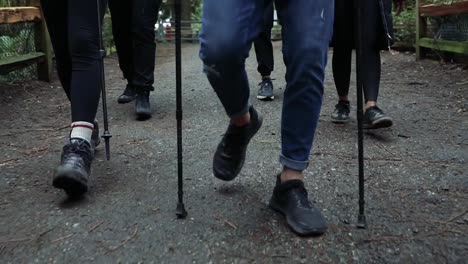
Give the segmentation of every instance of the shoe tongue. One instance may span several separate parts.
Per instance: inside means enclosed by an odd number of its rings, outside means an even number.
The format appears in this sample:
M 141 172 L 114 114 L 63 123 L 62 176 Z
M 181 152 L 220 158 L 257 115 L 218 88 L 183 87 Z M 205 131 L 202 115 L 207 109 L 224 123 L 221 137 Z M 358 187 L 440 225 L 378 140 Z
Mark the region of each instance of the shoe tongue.
M 302 180 L 290 180 L 285 182 L 284 182 L 276 186 L 276 190 L 280 192 L 285 192 L 295 188 L 305 188 Z
M 372 106 L 368 108 L 367 111 L 374 110 L 381 112 L 379 111 L 381 111 L 379 107 L 378 109 L 378 106 Z

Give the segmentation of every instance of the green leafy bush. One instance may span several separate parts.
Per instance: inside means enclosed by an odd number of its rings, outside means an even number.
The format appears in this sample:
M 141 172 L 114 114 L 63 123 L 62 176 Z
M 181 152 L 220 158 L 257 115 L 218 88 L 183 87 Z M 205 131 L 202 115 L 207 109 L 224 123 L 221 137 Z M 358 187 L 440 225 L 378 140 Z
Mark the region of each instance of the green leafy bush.
M 404 10 L 403 12 L 398 15 L 394 15 L 395 41 L 403 44 L 406 46 L 413 46 L 415 42 L 415 23 L 416 19 L 415 15 L 414 6 Z

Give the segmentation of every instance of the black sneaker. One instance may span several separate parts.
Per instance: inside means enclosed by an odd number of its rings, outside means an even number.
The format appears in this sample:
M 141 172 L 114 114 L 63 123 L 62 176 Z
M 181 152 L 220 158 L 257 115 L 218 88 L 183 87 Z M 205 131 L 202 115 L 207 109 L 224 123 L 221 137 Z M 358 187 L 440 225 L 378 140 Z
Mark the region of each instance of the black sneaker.
M 97 121 L 94 121 L 93 124 L 94 126 L 91 139 L 91 144 L 93 149 L 95 149 L 100 143 L 101 142 L 100 138 L 99 129 L 99 125 Z
M 90 168 L 94 155 L 91 145 L 83 139 L 71 139 L 63 148 L 61 159 L 61 164 L 56 168 L 53 181 L 53 186 L 62 189 L 71 197 L 77 197 L 83 195 L 88 189 L 88 181 L 90 173 Z
M 136 95 L 136 91 L 135 90 L 132 86 L 128 84 L 125 89 L 122 95 L 119 96 L 117 101 L 119 102 L 117 103 L 124 104 L 129 103 L 135 100 Z
M 213 173 L 216 178 L 226 181 L 231 181 L 238 175 L 242 168 L 244 163 L 248 144 L 252 137 L 257 133 L 261 126 L 263 119 L 261 115 L 251 106 L 249 109 L 251 120 L 248 125 L 241 127 L 230 125 L 218 146 L 213 161 Z
M 149 99 L 150 91 L 138 91 L 136 96 L 135 105 L 135 113 L 136 111 L 137 120 L 139 120 L 143 121 L 151 118 L 152 116 L 152 112 L 150 103 Z
M 349 101 L 341 101 L 341 99 L 338 103 L 337 105 L 336 103 L 335 109 L 331 116 L 332 122 L 334 123 L 341 124 L 349 122 L 350 120 L 349 113 L 350 115 L 350 105 Z
M 272 197 L 269 204 L 269 207 L 286 217 L 287 224 L 294 232 L 301 236 L 318 236 L 324 234 L 327 229 L 326 221 L 320 210 L 312 205 L 308 198 L 308 194 L 303 182 L 300 180 L 291 180 L 281 184 L 280 177 L 278 175 L 276 186 L 274 189 Z
M 374 129 L 385 128 L 389 127 L 393 125 L 393 122 L 391 118 L 385 115 L 383 111 L 379 108 L 376 106 L 374 106 L 369 108 L 365 111 L 363 123 L 363 128 L 368 129 Z
M 259 84 L 259 88 L 260 87 L 258 92 L 257 99 L 264 101 L 269 101 L 274 100 L 273 90 L 273 86 L 272 81 L 270 78 L 266 78 L 262 80 L 263 81 Z

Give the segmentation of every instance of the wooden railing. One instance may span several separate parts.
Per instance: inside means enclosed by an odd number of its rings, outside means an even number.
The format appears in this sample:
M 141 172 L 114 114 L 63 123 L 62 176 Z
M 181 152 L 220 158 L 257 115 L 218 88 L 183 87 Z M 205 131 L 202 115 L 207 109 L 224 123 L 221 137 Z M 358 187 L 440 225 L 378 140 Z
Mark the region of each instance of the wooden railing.
M 34 23 L 34 38 L 36 51 L 25 54 L 10 56 L 0 59 L 0 74 L 4 74 L 29 66 L 33 64 L 37 64 L 37 71 L 38 79 L 46 81 L 51 81 L 52 65 L 52 59 L 53 53 L 51 44 L 46 25 L 40 7 L 39 1 L 31 1 L 35 6 L 21 7 L 0 7 L 0 24 L 27 23 Z
M 431 17 L 437 17 L 462 14 L 468 14 L 468 1 L 459 2 L 448 5 L 425 5 L 421 6 L 421 0 L 416 0 L 416 56 L 418 60 L 424 57 L 425 53 L 425 49 L 433 49 L 443 51 L 465 54 L 468 54 L 468 41 L 453 41 L 427 37 L 427 19 Z

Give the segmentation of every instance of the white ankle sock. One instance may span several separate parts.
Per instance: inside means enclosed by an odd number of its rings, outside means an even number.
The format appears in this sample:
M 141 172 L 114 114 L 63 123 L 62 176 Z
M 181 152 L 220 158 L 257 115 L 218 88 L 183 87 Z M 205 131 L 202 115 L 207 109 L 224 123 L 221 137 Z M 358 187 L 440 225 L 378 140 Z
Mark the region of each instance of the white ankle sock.
M 91 123 L 80 121 L 78 122 L 74 122 L 71 126 L 72 128 L 70 136 L 71 139 L 76 138 L 82 139 L 88 142 L 89 143 L 91 143 L 91 139 L 93 130 L 95 126 Z

